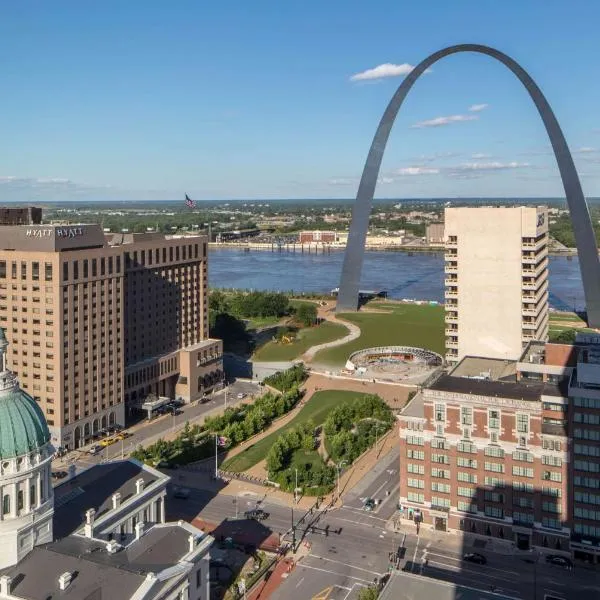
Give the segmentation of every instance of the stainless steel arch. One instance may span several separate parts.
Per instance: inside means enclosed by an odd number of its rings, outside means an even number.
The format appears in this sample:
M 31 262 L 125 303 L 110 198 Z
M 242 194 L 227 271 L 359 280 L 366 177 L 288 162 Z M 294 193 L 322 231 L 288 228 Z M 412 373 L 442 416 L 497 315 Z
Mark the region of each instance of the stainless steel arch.
M 402 103 L 413 85 L 426 69 L 442 58 L 455 53 L 474 52 L 489 56 L 501 62 L 513 72 L 525 87 L 533 101 L 543 121 L 556 158 L 566 196 L 574 231 L 586 303 L 588 324 L 592 327 L 600 327 L 600 263 L 593 229 L 588 209 L 570 151 L 553 111 L 540 89 L 526 71 L 509 56 L 493 48 L 475 44 L 462 44 L 445 48 L 424 59 L 401 83 L 386 109 L 374 137 L 363 171 L 352 213 L 352 220 L 343 264 L 336 311 L 357 310 L 360 279 L 364 255 L 364 249 L 371 207 L 382 159 L 390 132 Z

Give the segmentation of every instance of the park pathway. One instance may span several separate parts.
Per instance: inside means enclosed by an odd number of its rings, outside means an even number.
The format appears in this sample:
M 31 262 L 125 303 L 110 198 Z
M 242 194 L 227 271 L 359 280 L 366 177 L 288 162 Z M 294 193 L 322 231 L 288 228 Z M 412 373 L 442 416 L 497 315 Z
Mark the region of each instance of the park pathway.
M 329 302 L 324 306 L 320 306 L 318 312 L 318 316 L 323 319 L 330 322 L 342 325 L 348 329 L 349 333 L 345 336 L 336 340 L 313 346 L 306 351 L 299 359 L 308 362 L 312 361 L 318 351 L 338 346 L 348 343 L 360 337 L 361 331 L 357 325 L 346 320 L 338 318 L 335 313 L 335 302 Z

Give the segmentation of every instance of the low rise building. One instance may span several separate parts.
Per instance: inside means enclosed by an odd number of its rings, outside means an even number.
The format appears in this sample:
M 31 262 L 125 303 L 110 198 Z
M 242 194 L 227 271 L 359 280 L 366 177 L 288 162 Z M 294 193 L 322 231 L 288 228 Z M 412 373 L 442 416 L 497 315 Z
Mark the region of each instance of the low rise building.
M 600 556 L 600 389 L 600 335 L 579 336 L 574 345 L 531 342 L 517 362 L 466 356 L 452 371 L 415 396 L 400 416 L 400 499 L 405 517 L 441 531 L 453 530 L 512 540 L 521 548 L 537 547 L 572 553 L 576 557 L 597 562 Z

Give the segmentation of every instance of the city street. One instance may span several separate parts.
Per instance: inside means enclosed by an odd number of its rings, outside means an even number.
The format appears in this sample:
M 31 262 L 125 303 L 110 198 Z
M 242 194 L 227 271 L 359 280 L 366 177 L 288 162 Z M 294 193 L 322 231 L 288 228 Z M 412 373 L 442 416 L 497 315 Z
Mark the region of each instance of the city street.
M 318 523 L 321 529 L 329 525 L 329 536 L 308 533 L 307 538 L 311 544 L 309 556 L 304 558 L 273 597 L 300 600 L 312 597 L 330 586 L 336 586 L 328 600 L 355 598 L 361 586 L 367 585 L 386 573 L 390 564 L 388 555 L 402 547 L 400 566 L 401 571 L 417 576 L 429 577 L 485 591 L 493 591 L 501 597 L 507 597 L 536 600 L 549 600 L 546 596 L 567 600 L 595 600 L 600 597 L 600 585 L 597 572 L 580 568 L 570 571 L 547 565 L 541 556 L 536 564 L 534 556 L 491 552 L 468 545 L 463 546 L 457 536 L 424 531 L 417 538 L 413 523 L 407 523 L 396 533 L 385 528 L 385 520 L 376 515 L 348 507 L 328 512 Z M 468 563 L 462 559 L 464 552 L 481 552 L 489 560 L 485 566 Z
M 262 390 L 257 384 L 245 381 L 236 381 L 223 390 L 215 393 L 208 402 L 202 403 L 186 404 L 179 409 L 181 413 L 177 415 L 168 414 L 160 416 L 149 422 L 143 421 L 126 431 L 132 434 L 124 440 L 106 447 L 95 455 L 91 455 L 87 451 L 91 445 L 98 444 L 98 440 L 79 450 L 73 451 L 61 458 L 53 461 L 53 471 L 66 470 L 68 466 L 74 465 L 77 472 L 101 462 L 123 458 L 141 444 L 148 445 L 169 434 L 175 434 L 182 429 L 187 421 L 193 423 L 197 420 L 213 413 L 218 413 L 225 409 L 225 401 L 229 407 L 248 400 Z M 65 481 L 65 478 L 53 482 L 57 485 Z M 237 398 L 238 394 L 244 394 L 244 398 Z

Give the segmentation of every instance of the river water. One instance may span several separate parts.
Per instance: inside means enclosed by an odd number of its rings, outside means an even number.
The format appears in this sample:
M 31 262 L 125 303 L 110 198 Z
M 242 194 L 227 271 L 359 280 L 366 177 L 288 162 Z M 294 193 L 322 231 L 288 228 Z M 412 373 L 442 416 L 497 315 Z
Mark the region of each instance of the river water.
M 258 251 L 245 252 L 237 249 L 211 248 L 209 259 L 209 284 L 213 287 L 266 290 L 288 292 L 328 292 L 338 287 L 344 251 L 336 251 L 328 254 Z M 444 264 L 443 253 L 368 251 L 365 255 L 360 288 L 374 290 L 387 290 L 391 298 L 400 299 L 431 300 L 443 303 L 444 289 Z M 577 257 L 553 256 L 549 258 L 550 306 L 562 310 L 582 310 L 585 304 Z

